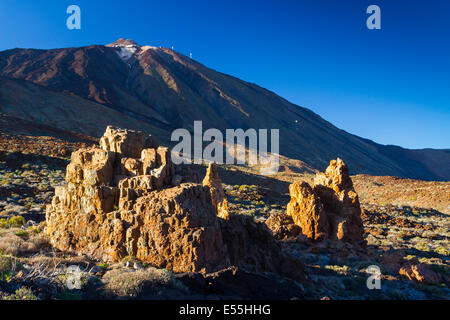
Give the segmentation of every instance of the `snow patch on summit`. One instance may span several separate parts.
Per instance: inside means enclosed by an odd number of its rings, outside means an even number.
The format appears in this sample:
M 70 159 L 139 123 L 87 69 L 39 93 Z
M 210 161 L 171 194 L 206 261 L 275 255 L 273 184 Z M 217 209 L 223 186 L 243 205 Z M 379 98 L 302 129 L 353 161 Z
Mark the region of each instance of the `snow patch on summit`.
M 115 46 L 120 49 L 117 52 L 120 58 L 125 61 L 130 59 L 138 50 L 138 48 L 134 46 L 130 45 L 128 45 L 124 47 L 122 46 Z
M 118 44 L 120 45 L 113 45 L 112 47 L 119 49 L 116 51 L 119 56 L 123 61 L 127 61 L 136 54 L 141 54 L 148 50 L 156 50 L 157 48 L 158 47 L 148 46 L 139 47 L 141 46 L 131 44 L 127 45 L 122 45 Z

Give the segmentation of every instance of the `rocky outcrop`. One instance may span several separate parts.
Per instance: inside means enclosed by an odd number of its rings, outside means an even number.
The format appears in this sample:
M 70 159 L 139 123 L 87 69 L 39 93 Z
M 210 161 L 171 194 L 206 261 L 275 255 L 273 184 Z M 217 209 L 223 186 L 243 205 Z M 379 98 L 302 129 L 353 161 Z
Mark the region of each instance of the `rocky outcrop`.
M 291 199 L 287 206 L 287 214 L 292 217 L 294 223 L 302 228 L 302 232 L 306 237 L 317 240 L 328 238 L 330 229 L 328 219 L 325 212 L 324 206 L 318 197 L 308 183 L 300 181 L 297 181 L 289 186 L 289 188 Z
M 216 164 L 214 163 L 210 163 L 207 169 L 206 175 L 202 182 L 203 186 L 209 187 L 211 195 L 212 202 L 215 209 L 218 217 L 225 219 L 229 219 L 228 204 L 222 185 L 222 183 L 219 177 Z
M 252 217 L 241 215 L 228 215 L 225 196 L 215 165 L 211 165 L 202 185 L 197 183 L 181 183 L 185 179 L 175 172 L 168 149 L 161 147 L 150 137 L 138 132 L 108 127 L 100 142 L 100 147 L 81 149 L 73 153 L 66 174 L 67 185 L 57 187 L 52 202 L 47 208 L 46 217 L 47 225 L 45 231 L 49 236 L 52 245 L 61 250 L 82 253 L 107 261 L 119 261 L 125 257 L 130 256 L 149 264 L 179 272 L 213 272 L 232 265 L 252 271 L 268 271 L 299 279 L 303 277 L 304 269 L 302 262 L 284 253 L 265 224 L 255 222 Z
M 221 231 L 211 199 L 209 189 L 198 184 L 183 184 L 177 187 L 169 187 L 173 177 L 173 169 L 168 148 L 159 147 L 152 138 L 139 132 L 108 127 L 104 135 L 100 140 L 100 148 L 81 149 L 73 153 L 66 174 L 67 185 L 56 188 L 52 203 L 48 206 L 46 215 L 47 225 L 46 230 L 54 247 L 63 250 L 81 252 L 106 260 L 118 261 L 126 256 L 132 256 L 160 267 L 165 267 L 177 271 L 215 270 L 223 265 L 227 265 L 225 248 L 223 244 Z
M 302 231 L 300 227 L 294 223 L 292 217 L 284 213 L 274 213 L 269 216 L 265 223 L 272 233 L 274 238 L 278 240 L 286 240 L 292 238 L 296 238 Z
M 332 160 L 324 173 L 318 173 L 314 179 L 314 185 L 312 188 L 307 182 L 297 181 L 289 186 L 291 199 L 287 207 L 287 213 L 302 230 L 303 234 L 312 240 L 335 239 L 350 242 L 361 245 L 365 244 L 363 237 L 364 230 L 361 218 L 361 210 L 358 196 L 354 189 L 347 165 L 339 158 L 336 160 Z
M 272 273 L 259 273 L 251 272 L 235 267 L 231 267 L 212 273 L 207 274 L 203 276 L 197 273 L 185 273 L 177 275 L 177 279 L 179 280 L 194 293 L 198 294 L 207 299 L 216 299 L 220 296 L 224 296 L 228 299 L 233 300 L 247 300 L 290 299 L 306 299 L 305 289 L 295 281 L 280 277 Z
M 438 273 L 434 272 L 427 264 L 419 263 L 416 258 L 416 261 L 411 261 L 400 268 L 399 273 L 401 275 L 412 281 L 425 284 L 432 285 L 440 284 L 442 281 L 442 276 Z
M 121 212 L 121 220 L 127 222 L 128 228 L 124 239 L 126 244 L 127 254 L 158 267 L 164 267 L 176 272 L 185 271 L 203 271 L 216 270 L 228 265 L 226 248 L 225 248 L 219 222 L 212 206 L 208 190 L 200 185 L 192 184 L 182 184 L 181 186 L 150 193 L 145 196 L 138 198 L 132 212 Z
M 226 245 L 231 265 L 257 272 L 271 272 L 289 277 L 295 279 L 302 279 L 304 276 L 304 265 L 299 258 L 293 256 L 283 251 L 280 245 L 274 238 L 271 232 L 265 224 L 261 222 L 256 222 L 250 215 L 230 214 L 229 220 L 220 219 L 221 228 L 224 241 Z
M 317 174 L 314 180 L 314 190 L 319 196 L 324 206 L 330 225 L 330 233 L 332 238 L 336 237 L 338 239 L 351 242 L 358 244 L 364 244 L 363 240 L 364 230 L 361 218 L 361 209 L 358 196 L 354 188 L 349 173 L 349 167 L 339 158 L 336 160 L 332 160 L 325 172 Z

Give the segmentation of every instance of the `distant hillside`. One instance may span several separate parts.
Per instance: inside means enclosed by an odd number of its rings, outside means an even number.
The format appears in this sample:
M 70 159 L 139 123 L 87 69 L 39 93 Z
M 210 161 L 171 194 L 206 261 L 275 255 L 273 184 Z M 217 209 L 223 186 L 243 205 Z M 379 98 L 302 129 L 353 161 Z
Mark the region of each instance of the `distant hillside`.
M 171 130 L 182 127 L 192 130 L 194 120 L 202 120 L 204 129 L 212 127 L 223 130 L 227 128 L 280 128 L 280 153 L 285 156 L 301 160 L 322 171 L 332 158 L 341 157 L 347 162 L 353 173 L 396 176 L 430 180 L 450 180 L 450 150 L 410 150 L 392 146 L 384 146 L 348 133 L 337 128 L 310 110 L 293 104 L 263 88 L 208 68 L 185 56 L 169 49 L 138 45 L 132 41 L 122 39 L 110 45 L 48 50 L 16 49 L 0 52 L 0 112 L 11 116 L 60 129 L 79 132 L 99 137 L 108 124 L 143 130 L 153 134 L 163 143 L 169 143 Z

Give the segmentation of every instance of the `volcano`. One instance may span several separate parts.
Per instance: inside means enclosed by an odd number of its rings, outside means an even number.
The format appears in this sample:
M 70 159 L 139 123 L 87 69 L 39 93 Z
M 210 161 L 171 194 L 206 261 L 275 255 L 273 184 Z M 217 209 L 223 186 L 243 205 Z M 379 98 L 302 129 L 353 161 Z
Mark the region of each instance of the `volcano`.
M 97 137 L 101 136 L 108 124 L 152 133 L 163 144 L 170 145 L 170 133 L 179 127 L 193 131 L 194 120 L 203 120 L 203 129 L 216 128 L 225 132 L 225 129 L 280 129 L 280 154 L 289 158 L 298 159 L 319 170 L 323 170 L 331 159 L 342 158 L 352 169 L 352 174 L 386 175 L 427 180 L 450 180 L 450 150 L 412 150 L 394 146 L 381 145 L 339 129 L 309 109 L 293 104 L 274 93 L 259 86 L 213 70 L 178 52 L 167 48 L 152 46 L 141 46 L 131 39 L 121 39 L 108 45 L 94 45 L 85 47 L 44 50 L 32 49 L 14 49 L 0 52 L 0 114 L 56 129 L 71 131 Z

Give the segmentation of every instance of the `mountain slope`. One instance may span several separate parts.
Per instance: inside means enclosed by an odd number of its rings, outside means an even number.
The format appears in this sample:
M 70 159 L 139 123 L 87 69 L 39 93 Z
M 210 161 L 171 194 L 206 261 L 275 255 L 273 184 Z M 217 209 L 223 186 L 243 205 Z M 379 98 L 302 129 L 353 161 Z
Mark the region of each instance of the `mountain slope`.
M 99 136 L 107 122 L 148 131 L 162 141 L 167 141 L 171 131 L 181 127 L 192 130 L 194 120 L 202 120 L 204 130 L 211 127 L 223 130 L 227 128 L 280 128 L 280 154 L 298 159 L 322 170 L 332 158 L 341 157 L 347 162 L 354 173 L 364 173 L 378 175 L 390 175 L 430 180 L 450 180 L 450 155 L 448 150 L 409 150 L 398 147 L 384 146 L 348 133 L 337 128 L 311 111 L 290 103 L 276 94 L 258 86 L 212 70 L 181 54 L 169 49 L 138 45 L 132 41 L 122 39 L 110 45 L 48 50 L 17 49 L 0 52 L 0 76 L 4 77 L 0 82 L 0 112 L 24 119 L 38 122 L 60 128 Z
M 97 137 L 102 135 L 106 126 L 110 124 L 153 132 L 160 135 L 167 133 L 148 122 L 141 121 L 100 104 L 79 97 L 52 91 L 40 86 L 27 81 L 6 78 L 0 77 L 0 114 L 8 115 L 37 124 L 43 125 L 67 131 L 74 131 Z M 46 133 L 50 133 L 51 129 L 40 129 Z M 32 126 L 33 130 L 39 131 L 36 127 Z M 20 129 L 23 130 L 23 124 Z

